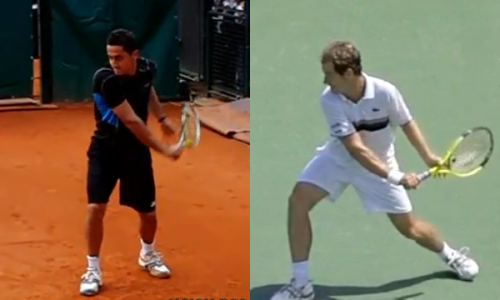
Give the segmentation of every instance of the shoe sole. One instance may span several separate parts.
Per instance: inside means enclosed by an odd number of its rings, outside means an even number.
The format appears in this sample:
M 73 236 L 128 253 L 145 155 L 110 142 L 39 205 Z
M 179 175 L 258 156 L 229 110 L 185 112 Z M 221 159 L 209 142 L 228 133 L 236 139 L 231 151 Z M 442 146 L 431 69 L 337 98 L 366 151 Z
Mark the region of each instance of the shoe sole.
M 99 289 L 96 291 L 80 291 L 80 294 L 83 296 L 92 297 L 90 296 L 95 296 L 99 293 L 101 285 L 100 287 L 99 285 Z
M 102 279 L 100 283 L 98 283 L 97 290 L 80 290 L 80 295 L 84 296 L 88 296 L 88 297 L 97 295 L 100 291 L 103 285 Z

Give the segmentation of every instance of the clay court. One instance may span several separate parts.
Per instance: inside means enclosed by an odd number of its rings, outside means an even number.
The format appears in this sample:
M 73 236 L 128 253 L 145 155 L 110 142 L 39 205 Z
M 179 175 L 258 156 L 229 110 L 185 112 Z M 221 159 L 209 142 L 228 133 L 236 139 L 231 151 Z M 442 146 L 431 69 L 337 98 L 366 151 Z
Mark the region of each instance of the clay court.
M 134 212 L 117 204 L 117 192 L 113 196 L 105 219 L 105 235 L 102 254 L 102 266 L 105 285 L 101 294 L 92 298 L 99 300 L 143 300 L 182 298 L 249 299 L 249 244 L 250 146 L 205 129 L 200 146 L 192 151 L 186 151 L 180 161 L 172 162 L 155 154 L 154 159 L 157 186 L 159 226 L 157 247 L 164 255 L 173 272 L 173 278 L 164 280 L 152 278 L 137 266 L 137 256 L 140 249 L 138 234 L 138 218 Z M 0 292 L 2 299 L 15 300 L 42 299 L 58 300 L 81 299 L 78 290 L 79 279 L 86 267 L 84 232 L 86 208 L 85 180 L 86 176 L 86 151 L 94 126 L 92 104 L 61 105 L 58 110 L 0 112 L 0 204 Z M 178 115 L 177 107 L 168 107 L 168 115 Z

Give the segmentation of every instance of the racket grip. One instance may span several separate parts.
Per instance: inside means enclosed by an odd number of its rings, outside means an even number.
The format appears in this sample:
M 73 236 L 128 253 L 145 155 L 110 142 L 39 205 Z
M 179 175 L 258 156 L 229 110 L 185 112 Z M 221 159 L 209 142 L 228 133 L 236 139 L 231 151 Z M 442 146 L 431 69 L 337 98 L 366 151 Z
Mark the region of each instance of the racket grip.
M 426 171 L 417 175 L 417 178 L 421 181 L 428 179 L 430 176 L 431 178 L 432 173 L 430 171 Z

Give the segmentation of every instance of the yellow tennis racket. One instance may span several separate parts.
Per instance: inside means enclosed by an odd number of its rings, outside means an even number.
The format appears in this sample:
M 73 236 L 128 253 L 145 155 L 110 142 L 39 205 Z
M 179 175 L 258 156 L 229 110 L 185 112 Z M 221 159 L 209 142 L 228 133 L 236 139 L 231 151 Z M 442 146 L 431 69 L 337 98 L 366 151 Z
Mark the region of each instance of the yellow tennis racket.
M 483 127 L 476 127 L 464 133 L 452 143 L 448 150 L 443 158 L 441 165 L 430 169 L 418 175 L 419 180 L 424 180 L 434 176 L 445 175 L 450 174 L 459 177 L 468 177 L 476 174 L 483 169 L 489 160 L 493 152 L 494 144 L 493 133 L 489 128 Z

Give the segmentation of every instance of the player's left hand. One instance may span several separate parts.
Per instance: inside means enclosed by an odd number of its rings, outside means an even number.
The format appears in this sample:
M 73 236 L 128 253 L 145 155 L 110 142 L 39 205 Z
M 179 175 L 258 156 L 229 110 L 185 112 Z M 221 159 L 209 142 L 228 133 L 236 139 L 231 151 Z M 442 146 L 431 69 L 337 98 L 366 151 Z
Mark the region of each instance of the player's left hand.
M 442 161 L 442 159 L 441 157 L 434 154 L 431 154 L 424 158 L 424 160 L 426 164 L 429 168 L 432 168 L 440 165 Z
M 173 135 L 177 133 L 177 130 L 173 124 L 166 118 L 160 123 L 161 129 L 164 135 L 169 136 Z
M 433 154 L 431 154 L 424 158 L 425 164 L 430 168 L 438 167 L 442 165 L 443 161 L 443 160 L 440 156 Z M 445 175 L 441 174 L 439 174 L 435 176 L 439 178 L 446 176 Z

